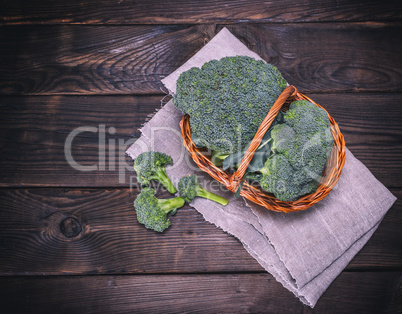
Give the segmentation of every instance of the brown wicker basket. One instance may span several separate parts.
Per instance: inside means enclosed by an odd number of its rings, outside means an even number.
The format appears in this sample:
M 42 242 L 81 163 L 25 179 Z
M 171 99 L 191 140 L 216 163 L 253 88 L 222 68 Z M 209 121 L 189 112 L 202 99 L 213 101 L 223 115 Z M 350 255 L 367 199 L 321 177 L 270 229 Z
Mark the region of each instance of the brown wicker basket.
M 255 151 L 258 147 L 264 135 L 272 123 L 281 108 L 285 105 L 291 102 L 304 99 L 313 103 L 321 108 L 325 109 L 306 96 L 298 92 L 294 86 L 288 86 L 278 98 L 261 124 L 253 140 L 245 154 L 236 172 L 230 173 L 224 171 L 212 163 L 209 156 L 196 147 L 195 143 L 191 139 L 191 130 L 188 115 L 184 115 L 180 124 L 184 145 L 199 168 L 224 185 L 232 192 L 236 192 L 244 176 L 249 163 L 252 159 Z M 278 200 L 271 194 L 249 184 L 245 180 L 239 195 L 270 210 L 281 212 L 292 212 L 306 209 L 325 198 L 336 184 L 340 176 L 345 160 L 345 141 L 335 120 L 328 114 L 329 119 L 331 126 L 331 130 L 334 140 L 334 146 L 329 157 L 320 182 L 315 192 L 304 196 L 295 201 L 287 202 Z

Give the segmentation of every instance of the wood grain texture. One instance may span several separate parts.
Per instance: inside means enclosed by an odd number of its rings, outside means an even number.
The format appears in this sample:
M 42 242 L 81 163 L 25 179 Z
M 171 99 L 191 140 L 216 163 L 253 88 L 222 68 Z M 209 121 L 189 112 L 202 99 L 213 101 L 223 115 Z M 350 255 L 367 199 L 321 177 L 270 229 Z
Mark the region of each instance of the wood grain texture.
M 124 152 L 134 140 L 140 136 L 139 129 L 152 113 L 161 106 L 162 96 L 97 96 L 85 97 L 81 96 L 1 97 L 0 102 L 1 115 L 0 120 L 0 186 L 29 186 L 102 187 L 123 186 L 128 187 L 135 182 L 135 174 L 132 169 L 132 161 Z M 373 173 L 387 187 L 401 187 L 402 179 L 402 130 L 400 122 L 402 118 L 402 94 L 308 94 L 315 100 L 326 108 L 339 124 L 349 148 Z M 81 171 L 68 162 L 65 153 L 65 144 L 68 137 L 73 131 L 82 126 L 94 128 L 92 132 L 81 132 L 75 136 L 71 146 L 73 160 L 80 166 L 89 167 L 94 166 L 92 171 Z M 104 159 L 99 152 L 100 145 L 99 136 L 103 124 L 105 132 Z M 114 130 L 114 134 L 109 133 Z
M 163 87 L 160 80 L 171 73 L 186 61 L 223 27 L 214 25 L 116 26 L 99 26 L 57 25 L 55 26 L 5 26 L 0 33 L 0 50 L 4 51 L 1 61 L 0 74 L 0 94 L 18 95 L 23 94 L 37 95 L 62 94 L 162 94 Z M 402 59 L 398 51 L 402 50 L 402 37 L 394 35 L 402 32 L 402 23 L 343 23 L 262 24 L 244 24 L 228 25 L 229 29 L 250 48 L 269 62 L 277 66 L 289 83 L 306 92 L 400 92 L 402 88 L 402 75 L 399 70 L 402 66 Z
M 268 25 L 251 24 L 243 25 L 229 25 L 228 29 L 237 37 L 247 44 L 250 49 L 258 53 L 264 60 L 277 66 L 285 78 L 289 83 L 306 92 L 318 92 L 322 93 L 339 92 L 357 92 L 370 91 L 389 92 L 402 91 L 402 75 L 399 70 L 402 64 L 402 56 L 394 51 L 396 47 L 402 47 L 402 37 L 393 35 L 401 32 L 402 23 L 379 23 L 367 22 L 369 23 L 325 24 L 316 24 L 312 23 L 302 24 Z
M 101 0 L 96 1 L 2 0 L 0 7 L 0 313 L 13 313 L 336 313 L 402 313 L 402 245 L 400 233 L 402 198 L 402 55 L 402 2 L 395 0 L 376 1 L 316 0 L 299 1 L 225 0 L 221 1 Z M 398 199 L 369 241 L 325 292 L 313 310 L 305 306 L 260 266 L 244 249 L 239 241 L 205 221 L 197 211 L 187 206 L 172 218 L 172 226 L 163 234 L 157 234 L 138 224 L 132 204 L 138 191 L 128 189 L 134 174 L 131 170 L 132 162 L 123 152 L 140 133 L 139 128 L 159 106 L 165 91 L 160 80 L 172 72 L 206 44 L 223 26 L 227 28 L 252 50 L 277 67 L 288 81 L 327 109 L 340 125 L 349 148 Z M 70 133 L 84 126 L 90 128 L 74 137 L 72 155 L 79 165 L 96 167 L 93 171 L 84 172 L 73 168 L 66 160 L 64 145 Z M 104 152 L 98 135 L 105 129 Z
M 120 313 L 227 313 L 365 313 L 397 313 L 401 308 L 398 300 L 401 294 L 402 272 L 378 273 L 366 273 L 342 273 L 332 284 L 319 301 L 314 310 L 302 305 L 295 297 L 268 274 L 218 274 L 205 276 L 195 275 L 135 276 L 104 276 L 76 277 L 72 276 L 50 277 L 0 277 L 0 307 L 9 312 L 28 313 L 103 313 L 107 312 Z
M 0 93 L 6 94 L 137 94 L 162 93 L 160 80 L 178 67 L 189 54 L 202 47 L 204 40 L 197 27 L 173 26 L 166 26 L 107 27 L 57 26 L 34 26 L 3 27 L 0 36 L 0 50 L 7 51 L 2 57 L 0 73 Z
M 371 0 L 365 2 L 341 0 L 314 1 L 313 0 L 298 2 L 288 0 L 267 2 L 262 0 L 236 1 L 166 1 L 158 0 L 144 1 L 124 0 L 120 1 L 102 0 L 81 1 L 75 0 L 64 3 L 48 0 L 44 1 L 34 0 L 20 0 L 14 1 L 8 0 L 3 2 L 3 7 L 0 16 L 0 21 L 5 24 L 33 24 L 42 23 L 50 24 L 59 23 L 90 24 L 146 24 L 221 23 L 262 22 L 266 23 L 279 22 L 309 22 L 387 20 L 401 19 L 402 7 L 400 2 L 389 0 L 380 2 Z
M 1 246 L 0 271 L 2 275 L 6 274 L 31 275 L 54 274 L 163 273 L 224 272 L 245 271 L 263 271 L 256 261 L 248 254 L 237 240 L 206 222 L 201 215 L 186 207 L 171 219 L 172 225 L 167 231 L 161 234 L 148 230 L 137 222 L 133 203 L 136 193 L 132 193 L 127 189 L 93 190 L 77 189 L 26 189 L 10 190 L 0 190 L 0 240 Z M 80 232 L 74 236 L 67 236 L 60 227 L 66 219 L 72 219 L 78 222 Z M 158 197 L 169 197 L 168 194 L 159 193 Z
M 107 186 L 130 185 L 130 177 L 134 174 L 132 168 L 132 160 L 125 154 L 126 150 L 140 134 L 138 130 L 147 119 L 160 105 L 162 97 L 137 97 L 125 96 L 121 98 L 111 97 L 42 97 L 22 98 L 16 97 L 4 98 L 0 99 L 0 106 L 2 113 L 0 119 L 0 157 L 0 173 L 2 186 L 15 185 L 19 186 L 28 185 L 32 186 L 43 185 L 70 186 Z M 65 147 L 66 142 L 70 135 L 71 140 L 71 150 Z M 66 151 L 71 151 L 72 159 L 67 159 Z M 90 166 L 95 168 L 91 171 L 80 171 Z M 103 129 L 104 141 L 99 140 Z M 82 127 L 93 128 L 85 132 Z
M 148 230 L 137 222 L 135 211 L 132 205 L 137 193 L 128 189 L 36 189 L 0 189 L 0 256 L 0 275 L 115 274 L 211 273 L 244 272 L 264 272 L 263 268 L 248 254 L 239 241 L 204 220 L 200 214 L 187 206 L 171 218 L 172 226 L 161 234 Z M 402 204 L 399 200 L 385 217 L 379 228 L 361 252 L 351 262 L 347 268 L 352 270 L 383 269 L 402 269 L 402 246 L 399 229 L 402 218 Z M 398 198 L 402 199 L 402 191 L 393 191 Z M 159 193 L 158 197 L 170 197 L 166 192 Z M 76 223 L 75 229 L 71 227 L 71 223 Z

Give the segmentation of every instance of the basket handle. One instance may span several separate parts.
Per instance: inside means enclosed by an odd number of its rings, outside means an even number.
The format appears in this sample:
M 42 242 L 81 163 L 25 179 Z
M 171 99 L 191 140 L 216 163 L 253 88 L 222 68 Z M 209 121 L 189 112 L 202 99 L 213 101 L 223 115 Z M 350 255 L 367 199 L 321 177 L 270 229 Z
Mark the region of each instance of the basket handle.
M 294 86 L 291 85 L 286 87 L 277 99 L 259 127 L 251 143 L 245 153 L 239 167 L 236 172 L 233 173 L 229 180 L 230 185 L 230 189 L 235 191 L 239 186 L 244 176 L 249 164 L 253 157 L 255 152 L 260 144 L 262 139 L 276 117 L 282 107 L 289 98 L 294 98 L 298 92 Z

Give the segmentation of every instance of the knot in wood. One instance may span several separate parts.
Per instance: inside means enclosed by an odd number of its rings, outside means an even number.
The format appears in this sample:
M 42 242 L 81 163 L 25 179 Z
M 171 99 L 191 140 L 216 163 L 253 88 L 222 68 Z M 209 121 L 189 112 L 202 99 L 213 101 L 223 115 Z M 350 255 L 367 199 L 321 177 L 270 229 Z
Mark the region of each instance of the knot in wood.
M 66 238 L 71 238 L 77 236 L 82 230 L 81 224 L 76 219 L 72 217 L 67 217 L 69 218 L 65 218 L 60 224 L 60 229 L 64 236 L 68 237 Z

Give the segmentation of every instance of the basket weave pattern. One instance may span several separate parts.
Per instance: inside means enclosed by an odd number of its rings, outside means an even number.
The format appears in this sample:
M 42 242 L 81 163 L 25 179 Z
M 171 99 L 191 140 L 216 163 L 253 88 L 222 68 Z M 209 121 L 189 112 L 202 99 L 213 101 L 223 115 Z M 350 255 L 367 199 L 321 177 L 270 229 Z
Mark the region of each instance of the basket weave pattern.
M 262 122 L 244 156 L 237 171 L 233 173 L 229 173 L 214 165 L 209 158 L 201 150 L 197 148 L 191 138 L 190 117 L 184 114 L 180 124 L 184 145 L 199 168 L 221 183 L 232 192 L 236 192 L 239 186 L 242 181 L 248 166 L 263 137 L 267 131 L 277 115 L 284 105 L 297 100 L 306 100 L 311 102 L 325 110 L 325 109 L 306 96 L 298 92 L 294 86 L 288 86 L 280 95 Z M 320 182 L 315 192 L 304 196 L 293 202 L 286 202 L 278 200 L 271 194 L 251 185 L 245 180 L 241 190 L 240 195 L 253 202 L 273 211 L 284 212 L 292 212 L 306 209 L 325 198 L 336 184 L 340 176 L 345 160 L 345 141 L 336 122 L 327 112 L 331 126 L 331 130 L 334 140 L 334 146 L 329 157 Z

